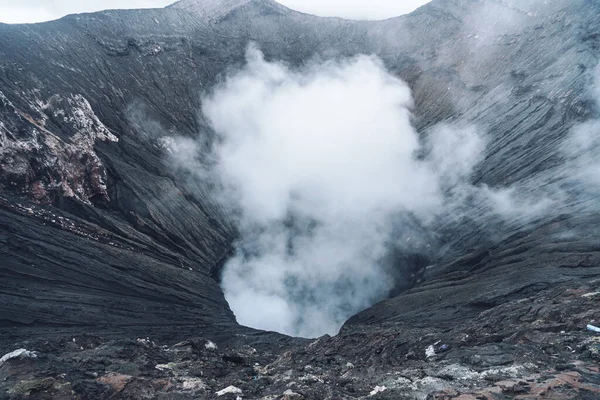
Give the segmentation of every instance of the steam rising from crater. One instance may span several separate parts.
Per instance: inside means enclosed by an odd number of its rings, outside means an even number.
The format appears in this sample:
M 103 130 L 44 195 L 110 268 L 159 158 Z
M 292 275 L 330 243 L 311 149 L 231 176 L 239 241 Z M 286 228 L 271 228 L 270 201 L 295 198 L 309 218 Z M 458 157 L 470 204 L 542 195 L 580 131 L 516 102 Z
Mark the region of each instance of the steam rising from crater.
M 597 119 L 578 125 L 551 152 L 558 163 L 509 186 L 490 187 L 483 183 L 472 184 L 477 165 L 483 165 L 487 142 L 482 129 L 459 121 L 438 125 L 418 133 L 411 124 L 412 95 L 406 84 L 386 71 L 380 59 L 363 55 L 342 61 L 313 62 L 300 69 L 265 60 L 260 50 L 250 45 L 245 68 L 229 76 L 203 102 L 203 115 L 217 134 L 216 141 L 171 138 L 165 143 L 179 167 L 194 171 L 204 183 L 214 187 L 218 203 L 233 217 L 240 234 L 234 255 L 225 266 L 222 278 L 224 292 L 241 325 L 306 337 L 335 334 L 347 318 L 389 296 L 407 278 L 404 258 L 395 255 L 439 256 L 446 240 L 485 247 L 516 231 L 542 224 L 558 215 L 578 215 L 597 210 L 600 176 L 597 160 L 599 125 Z M 600 100 L 597 84 L 589 94 Z M 595 79 L 600 83 L 600 69 Z
M 281 64 L 267 62 L 255 47 L 249 47 L 245 69 L 231 76 L 204 101 L 203 113 L 220 138 L 213 151 L 216 163 L 213 170 L 223 187 L 221 201 L 237 211 L 240 235 L 235 256 L 225 266 L 222 283 L 227 299 L 241 324 L 306 337 L 334 334 L 348 317 L 386 297 L 396 282 L 382 261 L 390 251 L 389 243 L 395 241 L 397 215 L 409 215 L 424 225 L 443 209 L 447 189 L 463 185 L 485 146 L 474 129 L 437 128 L 424 147 L 411 123 L 411 93 L 406 84 L 388 73 L 380 61 L 373 57 L 361 56 L 341 62 L 314 63 L 300 70 L 293 70 Z M 429 156 L 417 159 L 418 150 Z

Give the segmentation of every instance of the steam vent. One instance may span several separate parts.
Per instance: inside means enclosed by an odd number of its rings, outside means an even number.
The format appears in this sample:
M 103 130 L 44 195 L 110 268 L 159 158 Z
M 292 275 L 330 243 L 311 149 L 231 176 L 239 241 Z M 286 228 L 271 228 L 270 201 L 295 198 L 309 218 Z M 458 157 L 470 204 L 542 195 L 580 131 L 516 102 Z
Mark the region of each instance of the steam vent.
M 432 0 L 411 13 L 384 20 L 357 20 L 312 16 L 269 0 L 183 0 L 164 8 L 73 14 L 48 23 L 0 24 L 0 399 L 259 399 L 263 400 L 418 399 L 430 400 L 600 399 L 600 0 Z

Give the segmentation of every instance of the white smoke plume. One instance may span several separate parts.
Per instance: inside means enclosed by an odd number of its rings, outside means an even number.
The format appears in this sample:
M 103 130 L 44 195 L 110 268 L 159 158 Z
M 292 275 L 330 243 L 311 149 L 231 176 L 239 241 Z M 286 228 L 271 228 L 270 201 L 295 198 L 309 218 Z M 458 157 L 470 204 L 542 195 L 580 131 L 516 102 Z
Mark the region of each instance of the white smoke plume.
M 471 184 L 470 176 L 486 152 L 486 141 L 478 128 L 458 123 L 438 125 L 419 135 L 411 124 L 412 97 L 407 84 L 388 73 L 376 57 L 361 56 L 341 61 L 314 62 L 299 69 L 266 60 L 256 47 L 249 47 L 246 67 L 230 76 L 203 100 L 203 115 L 218 136 L 209 155 L 205 150 L 211 144 L 182 138 L 164 139 L 179 168 L 186 168 L 218 190 L 217 200 L 234 218 L 240 234 L 235 254 L 224 267 L 221 286 L 240 324 L 309 338 L 336 333 L 347 318 L 389 296 L 402 277 L 402 265 L 390 265 L 390 255 L 397 251 L 424 255 L 437 239 L 469 226 L 490 240 L 500 240 L 505 232 L 535 224 L 558 214 L 575 214 L 597 206 L 600 184 L 600 164 L 597 160 L 599 124 L 596 119 L 576 127 L 556 150 L 560 165 L 509 187 L 492 187 Z M 600 90 L 592 93 L 600 103 Z
M 238 210 L 240 237 L 235 257 L 225 265 L 222 282 L 227 299 L 241 324 L 306 337 L 334 334 L 348 317 L 386 297 L 394 285 L 393 278 L 381 264 L 388 252 L 394 226 L 394 216 L 400 213 L 412 215 L 424 224 L 443 210 L 447 191 L 465 184 L 485 145 L 473 128 L 440 127 L 432 131 L 423 146 L 411 122 L 412 95 L 406 84 L 388 73 L 380 61 L 373 57 L 361 56 L 341 62 L 314 63 L 300 70 L 294 70 L 284 65 L 265 61 L 261 52 L 251 45 L 248 51 L 246 69 L 231 76 L 204 101 L 203 112 L 219 137 L 214 149 L 215 165 L 212 171 L 223 185 L 222 202 Z M 419 160 L 417 151 L 427 155 Z

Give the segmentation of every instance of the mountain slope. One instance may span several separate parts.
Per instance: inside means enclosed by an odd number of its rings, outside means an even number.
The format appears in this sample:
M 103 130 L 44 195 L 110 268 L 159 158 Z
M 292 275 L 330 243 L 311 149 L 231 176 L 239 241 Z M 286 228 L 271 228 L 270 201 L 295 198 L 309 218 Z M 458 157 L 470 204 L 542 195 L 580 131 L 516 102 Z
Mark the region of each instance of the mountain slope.
M 292 11 L 271 0 L 264 0 L 260 1 L 254 0 L 208 0 L 204 1 L 190 0 L 180 0 L 169 7 L 183 10 L 189 13 L 199 16 L 208 21 L 217 21 L 222 18 L 237 12 L 237 10 L 249 7 L 260 9 L 261 14 L 266 15 L 275 13 L 284 14 L 290 14 Z
M 600 28 L 596 3 L 579 1 L 556 3 L 559 13 L 536 13 L 499 2 L 438 0 L 410 15 L 379 22 L 358 22 L 300 14 L 266 0 L 230 1 L 183 1 L 162 10 L 114 11 L 70 16 L 48 24 L 0 26 L 0 157 L 1 211 L 0 272 L 2 299 L 0 322 L 12 336 L 50 326 L 102 331 L 145 325 L 168 332 L 173 325 L 203 325 L 216 332 L 223 326 L 238 329 L 217 283 L 218 270 L 230 253 L 236 233 L 226 213 L 216 205 L 207 189 L 168 162 L 164 136 L 211 137 L 212 133 L 198 113 L 201 93 L 207 93 L 230 69 L 242 65 L 247 42 L 256 41 L 268 58 L 299 65 L 317 56 L 340 57 L 364 53 L 376 53 L 393 73 L 409 82 L 415 98 L 415 123 L 423 132 L 441 120 L 475 124 L 486 131 L 490 148 L 475 174 L 475 183 L 499 187 L 541 176 L 557 164 L 554 148 L 573 126 L 589 117 L 594 109 L 585 91 L 597 62 Z M 445 246 L 422 286 L 353 318 L 352 324 L 422 318 L 430 309 L 435 323 L 451 323 L 456 312 L 468 315 L 528 293 L 528 288 L 598 276 L 595 236 L 555 242 L 551 235 L 570 227 L 584 226 L 592 221 L 558 215 L 525 227 L 454 221 L 443 228 Z M 488 236 L 488 230 L 498 230 L 497 237 Z M 540 259 L 549 268 L 539 269 Z
M 598 107 L 589 91 L 600 56 L 600 4 L 596 1 L 435 0 L 410 15 L 377 22 L 360 22 L 304 15 L 267 0 L 184 0 L 162 10 L 114 11 L 69 16 L 46 24 L 0 26 L 0 355 L 23 347 L 37 354 L 20 353 L 0 362 L 0 398 L 205 398 L 230 385 L 239 386 L 247 398 L 413 398 L 514 398 L 520 395 L 565 398 L 597 398 L 600 388 L 597 376 L 598 340 L 583 329 L 599 317 L 597 303 L 600 262 L 597 192 L 593 183 L 572 182 L 563 146 L 577 126 L 598 117 Z M 202 95 L 210 92 L 227 74 L 243 65 L 246 46 L 253 40 L 270 60 L 281 60 L 293 67 L 321 58 L 340 58 L 361 54 L 376 54 L 390 71 L 410 84 L 415 101 L 413 122 L 423 137 L 438 123 L 476 126 L 489 143 L 484 158 L 471 176 L 473 186 L 521 191 L 529 197 L 518 217 L 489 218 L 489 209 L 467 201 L 457 214 L 441 216 L 435 226 L 440 246 L 428 255 L 429 266 L 398 263 L 398 276 L 406 291 L 350 318 L 339 335 L 308 342 L 238 326 L 219 286 L 219 274 L 238 237 L 232 215 L 220 207 L 209 188 L 190 171 L 177 168 L 169 159 L 173 135 L 208 143 L 215 135 L 199 112 Z M 539 214 L 531 213 L 552 187 L 559 187 L 567 200 Z

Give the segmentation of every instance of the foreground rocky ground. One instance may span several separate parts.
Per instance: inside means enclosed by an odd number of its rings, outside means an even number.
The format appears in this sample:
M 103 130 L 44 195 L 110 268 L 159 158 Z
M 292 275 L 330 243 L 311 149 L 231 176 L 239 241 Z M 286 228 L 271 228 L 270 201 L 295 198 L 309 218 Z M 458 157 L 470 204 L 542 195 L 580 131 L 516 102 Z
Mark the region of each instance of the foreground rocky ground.
M 600 335 L 586 330 L 587 323 L 600 322 L 600 279 L 579 286 L 566 285 L 539 292 L 529 297 L 489 309 L 462 325 L 446 329 L 433 326 L 397 325 L 365 328 L 347 327 L 337 336 L 308 341 L 265 335 L 249 336 L 242 335 L 228 344 L 219 344 L 201 336 L 177 343 L 162 342 L 151 337 L 126 340 L 111 340 L 91 335 L 80 335 L 2 345 L 29 351 L 0 364 L 0 399 L 30 399 L 66 398 L 81 399 L 239 399 L 466 399 L 600 399 Z

